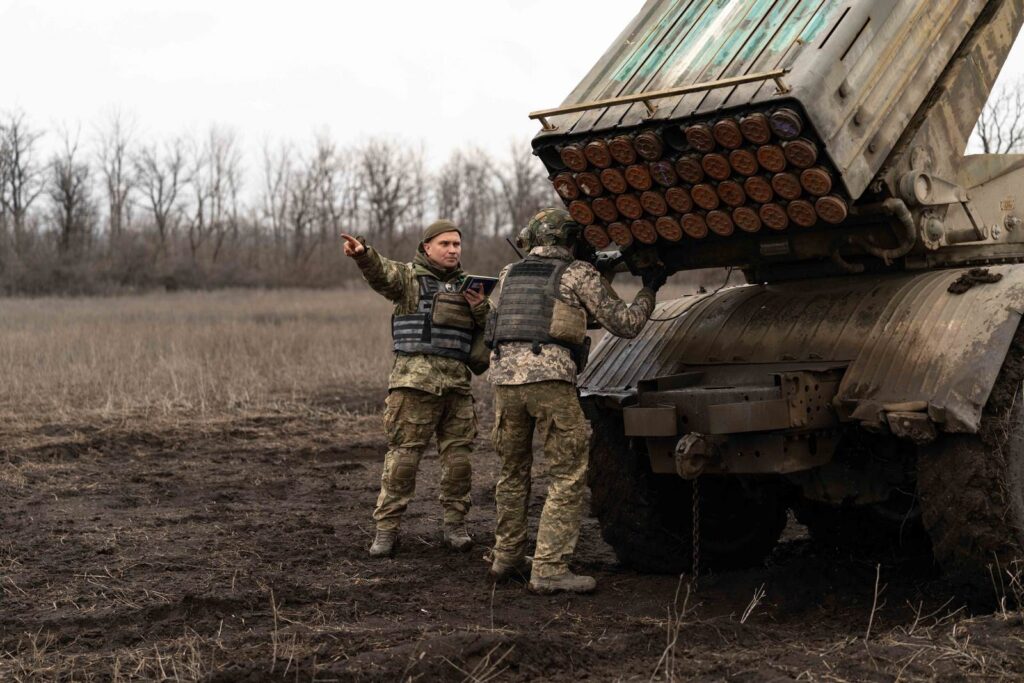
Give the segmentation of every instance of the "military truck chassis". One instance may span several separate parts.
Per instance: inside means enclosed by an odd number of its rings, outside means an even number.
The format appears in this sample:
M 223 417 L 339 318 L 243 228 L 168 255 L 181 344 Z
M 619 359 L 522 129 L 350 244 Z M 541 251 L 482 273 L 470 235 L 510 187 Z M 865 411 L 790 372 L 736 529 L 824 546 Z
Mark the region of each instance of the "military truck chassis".
M 816 538 L 830 544 L 918 553 L 931 548 L 944 567 L 974 584 L 991 582 L 990 565 L 1015 562 L 1024 543 L 1024 456 L 1021 384 L 1024 373 L 1024 349 L 1019 325 L 1024 306 L 1024 266 L 994 266 L 972 281 L 969 269 L 817 281 L 812 289 L 800 282 L 742 287 L 661 304 L 648 328 L 634 340 L 604 339 L 580 385 L 595 429 L 592 483 L 594 505 L 608 540 L 627 564 L 650 571 L 681 571 L 692 568 L 692 481 L 709 492 L 701 497 L 707 568 L 734 568 L 758 563 L 772 550 L 790 508 Z
M 1019 330 L 1024 304 L 1024 155 L 964 155 L 968 140 L 1024 20 L 1024 0 L 648 0 L 634 19 L 561 106 L 532 113 L 543 125 L 532 144 L 585 238 L 597 250 L 617 245 L 631 272 L 727 267 L 743 271 L 749 286 L 663 303 L 638 339 L 601 341 L 580 384 L 595 425 L 592 495 L 607 538 L 624 561 L 647 569 L 685 570 L 694 511 L 701 515 L 707 568 L 755 563 L 771 550 L 789 508 L 823 541 L 931 549 L 947 571 L 985 586 L 1024 556 L 1024 462 Z M 711 491 L 693 507 L 692 485 Z

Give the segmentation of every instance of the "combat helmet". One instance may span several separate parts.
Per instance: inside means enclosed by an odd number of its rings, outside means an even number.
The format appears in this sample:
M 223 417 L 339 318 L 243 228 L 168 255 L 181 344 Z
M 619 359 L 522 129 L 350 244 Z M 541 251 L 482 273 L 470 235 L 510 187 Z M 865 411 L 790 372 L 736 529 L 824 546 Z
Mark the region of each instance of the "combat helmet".
M 517 243 L 520 248 L 529 249 L 539 246 L 571 246 L 579 236 L 580 227 L 566 210 L 557 208 L 546 208 L 537 213 L 521 231 L 517 237 Z

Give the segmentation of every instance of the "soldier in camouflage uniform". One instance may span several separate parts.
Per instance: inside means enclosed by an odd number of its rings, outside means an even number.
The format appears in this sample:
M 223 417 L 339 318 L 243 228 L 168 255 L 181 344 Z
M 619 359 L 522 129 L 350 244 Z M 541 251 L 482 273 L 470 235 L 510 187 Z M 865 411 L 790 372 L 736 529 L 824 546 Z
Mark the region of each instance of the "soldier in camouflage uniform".
M 464 521 L 470 506 L 471 475 L 470 452 L 476 433 L 476 417 L 470 387 L 473 338 L 481 333 L 491 304 L 481 292 L 457 292 L 464 274 L 460 267 L 461 231 L 452 221 L 440 220 L 426 228 L 413 263 L 399 263 L 383 257 L 361 239 L 343 234 L 345 254 L 355 259 L 368 285 L 394 303 L 392 323 L 395 356 L 383 418 L 388 444 L 375 513 L 376 535 L 368 553 L 375 558 L 394 554 L 401 517 L 413 496 L 419 461 L 432 436 L 436 436 L 441 464 L 440 501 L 443 508 L 443 542 L 450 548 L 464 552 L 473 545 Z
M 495 386 L 496 419 L 493 434 L 494 445 L 502 464 L 496 488 L 497 524 L 491 575 L 495 581 L 530 574 L 529 588 L 535 592 L 591 592 L 597 584 L 592 577 L 573 575 L 567 566 L 579 536 L 588 456 L 589 429 L 580 405 L 575 387 L 580 353 L 584 353 L 588 316 L 616 336 L 633 337 L 641 331 L 655 305 L 655 292 L 665 279 L 661 273 L 645 277 L 644 285 L 630 306 L 621 300 L 591 263 L 573 258 L 580 228 L 563 209 L 545 209 L 535 216 L 520 235 L 520 246 L 531 249 L 525 259 L 501 271 L 501 295 L 488 323 L 487 338 L 493 349 L 489 379 Z M 532 568 L 526 555 L 528 503 L 531 483 L 533 430 L 539 430 L 552 479 L 539 522 Z

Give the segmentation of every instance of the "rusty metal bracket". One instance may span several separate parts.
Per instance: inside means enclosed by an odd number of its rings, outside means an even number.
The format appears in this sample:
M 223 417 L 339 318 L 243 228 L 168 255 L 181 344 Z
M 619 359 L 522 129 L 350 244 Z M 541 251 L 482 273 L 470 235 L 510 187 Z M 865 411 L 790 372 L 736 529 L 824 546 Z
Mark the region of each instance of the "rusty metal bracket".
M 891 431 L 897 437 L 911 441 L 918 445 L 924 445 L 933 442 L 937 437 L 936 427 L 925 412 L 892 411 L 885 414 Z
M 777 94 L 787 94 L 791 89 L 783 79 L 790 69 L 777 69 L 771 71 L 732 77 L 661 90 L 626 95 L 531 112 L 529 118 L 540 122 L 544 131 L 554 131 L 558 128 L 549 121 L 550 117 L 624 104 L 642 103 L 646 109 L 648 119 L 657 112 L 658 107 L 655 100 L 770 80 L 775 82 Z
M 796 371 L 779 374 L 780 382 L 788 408 L 788 414 L 791 427 L 803 429 L 823 429 L 833 427 L 837 422 L 837 418 L 832 408 L 833 401 L 838 391 L 839 379 L 830 377 L 825 373 L 819 373 L 811 371 Z

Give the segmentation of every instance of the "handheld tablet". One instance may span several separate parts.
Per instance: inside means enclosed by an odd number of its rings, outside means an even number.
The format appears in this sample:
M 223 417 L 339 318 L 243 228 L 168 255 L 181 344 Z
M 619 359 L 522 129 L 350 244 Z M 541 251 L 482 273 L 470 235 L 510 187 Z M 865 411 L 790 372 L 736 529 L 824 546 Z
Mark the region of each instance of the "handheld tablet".
M 470 289 L 480 287 L 485 295 L 490 295 L 495 288 L 498 282 L 497 278 L 475 275 L 466 275 L 459 290 L 464 292 Z

